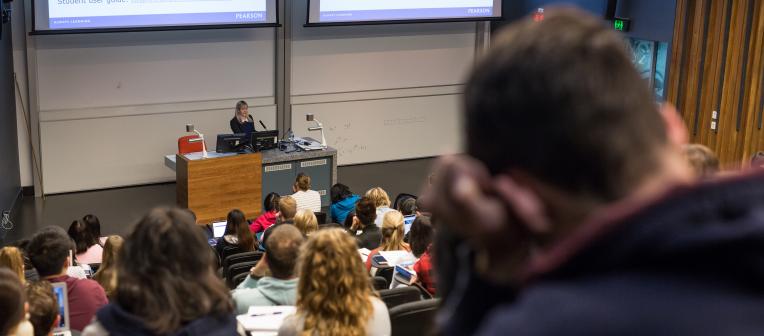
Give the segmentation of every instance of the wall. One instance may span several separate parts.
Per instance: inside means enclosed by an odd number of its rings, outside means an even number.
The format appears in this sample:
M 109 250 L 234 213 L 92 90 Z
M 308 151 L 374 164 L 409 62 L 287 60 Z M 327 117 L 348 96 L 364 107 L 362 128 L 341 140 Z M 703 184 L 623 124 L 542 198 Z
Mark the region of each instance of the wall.
M 677 106 L 690 130 L 692 142 L 705 144 L 716 152 L 725 166 L 738 167 L 757 151 L 764 149 L 764 56 L 764 2 L 757 0 L 701 0 L 697 1 L 677 0 L 676 26 L 671 67 L 673 71 L 669 78 L 668 100 Z M 719 113 L 714 119 L 714 111 Z
M 0 211 L 11 210 L 20 193 L 18 151 L 16 131 L 16 122 L 14 93 L 15 87 L 13 83 L 13 57 L 11 37 L 12 33 L 11 24 L 7 23 L 2 26 L 2 34 L 0 42 L 0 154 L 3 158 L 0 162 L 0 204 Z
M 291 93 L 292 129 L 299 135 L 320 138 L 320 133 L 306 131 L 312 124 L 305 121 L 305 114 L 311 113 L 324 124 L 328 144 L 339 149 L 338 165 L 345 165 L 428 157 L 460 151 L 462 141 L 459 126 L 459 114 L 462 85 L 473 62 L 476 48 L 476 23 L 450 23 L 303 28 L 308 6 L 303 2 L 293 5 L 291 57 Z

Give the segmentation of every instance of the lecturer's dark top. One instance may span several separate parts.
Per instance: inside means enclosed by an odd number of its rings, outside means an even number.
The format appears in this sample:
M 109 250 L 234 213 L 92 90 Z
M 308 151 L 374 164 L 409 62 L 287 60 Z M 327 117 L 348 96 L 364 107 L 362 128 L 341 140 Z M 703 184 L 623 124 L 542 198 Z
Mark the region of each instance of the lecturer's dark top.
M 233 134 L 247 133 L 251 133 L 255 131 L 254 126 L 254 121 L 252 116 L 248 114 L 248 122 L 243 123 L 239 122 L 238 118 L 235 116 L 231 119 L 230 123 L 231 129 Z

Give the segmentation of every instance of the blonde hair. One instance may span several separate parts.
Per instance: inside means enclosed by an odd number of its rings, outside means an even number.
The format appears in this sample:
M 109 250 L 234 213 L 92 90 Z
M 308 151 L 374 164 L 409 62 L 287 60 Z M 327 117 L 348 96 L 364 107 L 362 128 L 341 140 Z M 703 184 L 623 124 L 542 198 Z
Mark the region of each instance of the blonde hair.
M 367 321 L 373 313 L 371 297 L 376 295 L 372 290 L 369 277 L 359 256 L 355 239 L 342 229 L 329 229 L 316 232 L 301 249 L 298 266 L 300 276 L 298 284 L 297 313 L 305 318 L 302 335 L 366 335 Z
M 289 196 L 280 197 L 278 205 L 279 209 L 280 216 L 284 219 L 293 219 L 296 213 L 297 209 L 297 205 L 296 201 L 293 197 Z
M 410 250 L 409 245 L 403 242 L 404 234 L 404 217 L 401 212 L 394 210 L 386 212 L 383 218 L 381 231 L 382 235 L 382 240 L 378 250 L 382 251 Z
M 294 218 L 294 224 L 300 231 L 303 235 L 307 236 L 318 230 L 318 221 L 316 216 L 311 210 L 307 209 L 303 209 L 298 211 Z
M 307 174 L 301 173 L 297 176 L 295 184 L 299 190 L 306 191 L 310 190 L 311 184 L 311 178 Z
M 118 260 L 117 257 L 121 249 L 124 242 L 123 238 L 117 235 L 113 235 L 108 237 L 104 245 L 102 257 L 102 263 L 98 271 L 93 275 L 93 279 L 99 283 L 103 288 L 107 296 L 111 297 L 116 287 L 116 264 Z
M 25 282 L 24 263 L 23 255 L 20 249 L 16 247 L 3 247 L 0 251 L 0 267 L 4 267 L 9 269 L 17 275 L 22 284 L 26 283 Z
M 688 144 L 683 147 L 685 157 L 697 178 L 705 178 L 711 177 L 720 171 L 720 167 L 719 160 L 715 153 L 709 148 L 700 144 Z
M 388 195 L 385 190 L 379 187 L 375 187 L 367 191 L 365 195 L 373 200 L 375 207 L 380 207 L 384 206 L 389 207 L 391 203 Z

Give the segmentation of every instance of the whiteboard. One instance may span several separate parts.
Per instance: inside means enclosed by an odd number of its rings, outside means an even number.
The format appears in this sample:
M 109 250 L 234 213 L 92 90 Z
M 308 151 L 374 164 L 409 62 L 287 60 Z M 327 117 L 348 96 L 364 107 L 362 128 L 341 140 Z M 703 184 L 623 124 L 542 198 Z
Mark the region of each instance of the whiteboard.
M 462 152 L 463 144 L 459 109 L 462 94 L 441 95 L 401 98 L 293 105 L 292 110 L 292 129 L 296 135 L 320 140 L 320 132 L 306 130 L 316 124 L 305 120 L 305 114 L 311 113 L 324 125 L 327 144 L 338 150 L 338 165 L 347 165 L 427 157 Z

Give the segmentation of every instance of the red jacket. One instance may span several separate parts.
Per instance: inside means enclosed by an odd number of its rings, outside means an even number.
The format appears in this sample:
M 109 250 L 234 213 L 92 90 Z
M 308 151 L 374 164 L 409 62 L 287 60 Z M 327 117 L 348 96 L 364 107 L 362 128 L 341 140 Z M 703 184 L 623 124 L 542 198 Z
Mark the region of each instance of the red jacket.
M 250 230 L 252 233 L 256 233 L 264 231 L 274 224 L 276 223 L 277 215 L 276 217 L 277 211 L 273 211 L 269 212 L 265 212 L 253 221 L 250 225 Z
M 431 254 L 431 244 L 425 252 L 421 255 L 419 260 L 414 264 L 413 268 L 416 273 L 419 281 L 422 285 L 430 294 L 435 295 L 436 289 L 435 280 L 432 274 L 432 269 Z

